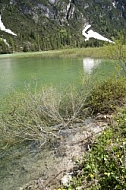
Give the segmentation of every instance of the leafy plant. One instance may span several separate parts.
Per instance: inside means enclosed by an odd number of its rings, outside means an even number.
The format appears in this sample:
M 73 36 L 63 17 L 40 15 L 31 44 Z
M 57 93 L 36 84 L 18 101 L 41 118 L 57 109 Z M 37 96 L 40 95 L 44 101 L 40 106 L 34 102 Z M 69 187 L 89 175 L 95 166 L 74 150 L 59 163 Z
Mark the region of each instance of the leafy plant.
M 115 65 L 116 63 L 117 69 L 117 75 L 124 74 L 122 75 L 126 76 L 126 53 L 124 43 L 125 45 L 125 36 L 123 34 L 119 33 L 118 36 L 119 39 L 117 40 L 115 40 L 115 44 L 113 44 L 107 45 L 107 49 L 106 51 L 109 58 L 116 60 Z
M 90 110 L 93 114 L 100 113 L 107 113 L 111 112 L 115 110 L 117 106 L 122 106 L 125 100 L 126 96 L 126 87 L 125 78 L 118 78 L 114 77 L 116 78 L 109 78 L 105 80 L 101 83 L 96 85 L 93 89 L 90 96 L 89 97 L 87 101 L 88 102 L 87 104 L 90 109 Z

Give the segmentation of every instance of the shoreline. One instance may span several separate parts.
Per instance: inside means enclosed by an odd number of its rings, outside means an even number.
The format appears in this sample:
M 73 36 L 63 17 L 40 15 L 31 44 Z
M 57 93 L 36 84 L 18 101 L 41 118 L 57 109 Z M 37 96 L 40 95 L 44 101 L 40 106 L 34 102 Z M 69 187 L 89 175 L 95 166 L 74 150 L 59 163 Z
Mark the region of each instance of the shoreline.
M 96 47 L 90 48 L 92 47 L 84 48 L 76 48 L 68 49 L 52 50 L 47 51 L 31 52 L 16 52 L 12 54 L 2 54 L 1 53 L 0 58 L 19 58 L 33 56 L 40 56 L 44 57 L 53 56 L 62 56 L 60 57 L 64 56 L 75 57 L 81 56 L 79 57 L 83 57 L 100 58 L 109 58 L 108 53 L 106 50 L 108 48 L 104 46 L 102 47 Z M 125 48 L 126 50 L 126 45 Z
M 8 58 L 15 57 L 19 58 L 33 56 L 40 56 L 44 57 L 53 56 L 60 56 L 78 57 L 78 56 L 83 57 L 100 58 L 113 59 L 113 57 L 111 57 L 108 47 L 109 48 L 115 47 L 113 46 L 103 46 L 101 47 L 95 47 L 79 48 L 71 48 L 67 49 L 51 50 L 46 51 L 30 52 L 15 52 L 11 54 L 0 54 L 0 58 Z M 125 57 L 126 53 L 126 45 L 124 45 L 122 46 L 123 50 L 121 51 L 125 52 L 124 55 Z M 118 49 L 119 48 L 115 46 L 116 48 Z

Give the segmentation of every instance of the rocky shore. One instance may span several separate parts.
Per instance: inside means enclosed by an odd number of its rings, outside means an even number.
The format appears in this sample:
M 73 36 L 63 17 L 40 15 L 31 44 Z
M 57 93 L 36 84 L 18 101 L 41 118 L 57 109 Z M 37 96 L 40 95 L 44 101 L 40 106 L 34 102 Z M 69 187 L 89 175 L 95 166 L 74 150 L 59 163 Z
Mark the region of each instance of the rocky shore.
M 55 139 L 50 143 L 44 147 L 44 150 L 41 150 L 41 154 L 43 151 L 44 156 L 43 161 L 42 159 L 40 163 L 41 173 L 39 170 L 39 173 L 35 174 L 36 173 L 33 169 L 35 179 L 26 184 L 21 187 L 19 187 L 19 190 L 53 190 L 58 188 L 61 184 L 61 180 L 65 175 L 70 173 L 75 164 L 78 159 L 80 160 L 83 155 L 89 150 L 94 141 L 95 136 L 100 134 L 108 125 L 112 118 L 112 116 L 104 115 L 98 115 L 95 119 L 89 118 L 88 118 L 82 123 L 75 124 L 75 126 L 69 126 L 69 128 L 59 130 L 58 135 L 61 137 L 57 140 Z M 38 166 L 38 171 L 39 169 L 39 161 L 36 168 L 34 169 L 36 170 Z

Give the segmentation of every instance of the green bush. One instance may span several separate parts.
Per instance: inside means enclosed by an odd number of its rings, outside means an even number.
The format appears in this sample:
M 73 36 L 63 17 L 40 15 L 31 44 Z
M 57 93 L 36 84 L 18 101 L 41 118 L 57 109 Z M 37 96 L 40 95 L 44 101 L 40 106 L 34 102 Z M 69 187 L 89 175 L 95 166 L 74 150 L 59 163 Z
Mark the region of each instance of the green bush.
M 109 113 L 115 110 L 117 106 L 121 106 L 124 104 L 126 96 L 126 87 L 125 78 L 108 78 L 101 83 L 95 86 L 92 91 L 90 96 L 89 97 L 87 101 L 87 104 L 90 109 L 90 110 L 93 114 L 102 113 Z

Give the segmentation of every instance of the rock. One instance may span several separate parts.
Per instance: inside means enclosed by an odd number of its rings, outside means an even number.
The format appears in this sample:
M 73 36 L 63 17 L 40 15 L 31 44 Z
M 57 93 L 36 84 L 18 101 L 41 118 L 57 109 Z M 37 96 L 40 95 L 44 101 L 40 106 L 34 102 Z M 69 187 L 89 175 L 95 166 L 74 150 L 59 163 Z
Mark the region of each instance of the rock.
M 68 187 L 70 183 L 71 179 L 72 181 L 72 176 L 71 175 L 67 173 L 67 174 L 62 177 L 61 182 L 64 187 Z
M 21 188 L 20 186 L 19 190 L 23 190 L 22 186 Z

